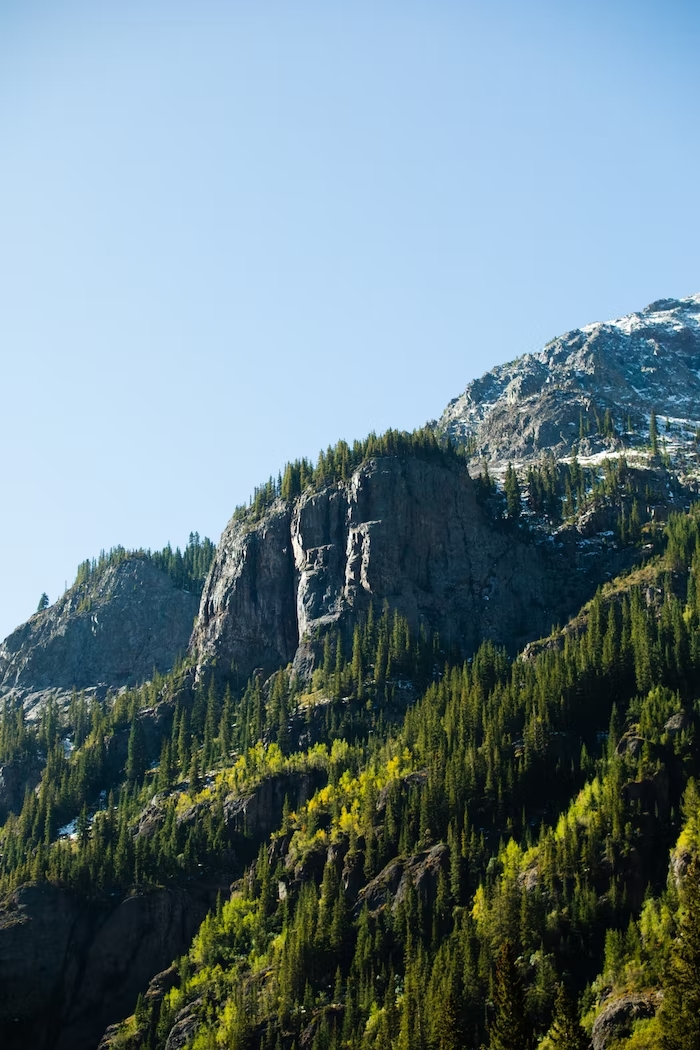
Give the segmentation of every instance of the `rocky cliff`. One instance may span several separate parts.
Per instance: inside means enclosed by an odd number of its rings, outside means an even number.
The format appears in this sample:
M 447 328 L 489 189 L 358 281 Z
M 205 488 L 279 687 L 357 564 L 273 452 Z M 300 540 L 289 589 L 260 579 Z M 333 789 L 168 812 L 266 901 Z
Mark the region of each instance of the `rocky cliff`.
M 700 412 L 700 294 L 679 300 L 671 299 L 656 301 L 641 311 L 607 323 L 593 323 L 552 340 L 539 352 L 525 355 L 496 368 L 469 384 L 464 393 L 449 404 L 436 426 L 458 444 L 469 444 L 475 454 L 493 461 L 522 461 L 540 456 L 545 449 L 564 456 L 580 438 L 582 420 L 585 445 L 583 451 L 596 452 L 610 444 L 598 426 L 608 409 L 617 435 L 648 435 L 651 410 L 669 420 L 670 439 L 689 446 L 694 440 Z
M 256 667 L 269 671 L 296 659 L 298 668 L 308 670 L 313 660 L 313 639 L 331 623 L 350 628 L 355 615 L 386 600 L 416 627 L 424 623 L 468 654 L 485 636 L 516 648 L 567 615 L 587 594 L 564 570 L 565 584 L 551 582 L 551 561 L 539 548 L 499 529 L 478 504 L 466 471 L 453 462 L 408 455 L 375 457 L 358 468 L 349 480 L 305 493 L 292 502 L 278 500 L 256 521 L 251 513 L 234 517 L 226 528 L 199 605 L 200 618 L 190 641 L 199 665 L 214 665 L 225 675 L 234 668 L 244 680 Z M 660 441 L 695 458 L 700 396 L 700 297 L 660 301 L 626 318 L 573 331 L 471 383 L 448 407 L 435 427 L 457 445 L 469 445 L 474 466 L 482 460 L 526 462 L 549 450 L 561 457 L 575 447 L 583 454 L 648 442 L 650 412 L 658 412 Z M 199 602 L 145 557 L 130 557 L 108 566 L 21 626 L 0 645 L 0 692 L 20 695 L 29 711 L 51 690 L 129 685 L 171 667 L 178 652 L 185 652 Z
M 197 596 L 177 588 L 170 577 L 145 558 L 134 556 L 107 566 L 88 580 L 71 588 L 49 608 L 37 613 L 10 635 L 0 646 L 0 693 L 10 693 L 23 697 L 29 710 L 50 690 L 66 690 L 96 687 L 119 687 L 150 678 L 154 669 L 163 672 L 171 668 L 178 654 L 186 651 L 198 603 Z
M 95 1047 L 108 1024 L 133 1009 L 134 998 L 151 977 L 185 949 L 223 885 L 193 885 L 186 889 L 177 886 L 132 894 L 119 901 L 88 904 L 77 895 L 51 883 L 31 883 L 20 887 L 0 904 L 0 1045 L 6 1050 L 60 1050 Z
M 568 583 L 556 578 L 551 561 L 537 545 L 524 543 L 517 533 L 500 530 L 477 502 L 475 487 L 464 467 L 448 459 L 426 461 L 417 456 L 384 457 L 367 461 L 346 481 L 303 495 L 292 504 L 278 500 L 258 522 L 233 518 L 223 534 L 204 590 L 192 642 L 200 666 L 217 666 L 226 674 L 233 666 L 245 677 L 258 667 L 268 672 L 308 653 L 305 643 L 333 624 L 347 625 L 373 601 L 380 610 L 384 601 L 407 617 L 411 625 L 437 629 L 444 641 L 470 653 L 484 637 L 514 647 L 546 630 L 578 600 Z

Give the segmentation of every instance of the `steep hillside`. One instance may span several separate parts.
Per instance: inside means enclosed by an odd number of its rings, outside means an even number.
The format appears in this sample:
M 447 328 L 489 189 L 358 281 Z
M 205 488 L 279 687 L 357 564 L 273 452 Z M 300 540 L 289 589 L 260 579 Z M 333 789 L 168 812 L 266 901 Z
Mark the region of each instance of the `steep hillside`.
M 590 326 L 474 384 L 440 428 L 375 436 L 290 464 L 233 514 L 217 550 L 194 543 L 188 554 L 117 551 L 81 567 L 74 588 L 5 641 L 0 661 L 0 1044 L 12 1050 L 338 1050 L 659 1050 L 700 1045 L 700 791 L 700 517 L 695 496 L 694 353 L 700 298 L 659 303 L 612 325 Z M 187 639 L 201 588 L 199 612 L 188 650 L 173 668 L 176 640 Z
M 549 450 L 556 456 L 568 455 L 576 444 L 581 453 L 590 454 L 622 444 L 628 446 L 648 443 L 650 415 L 654 410 L 659 418 L 659 427 L 669 443 L 694 453 L 696 433 L 700 420 L 700 294 L 680 300 L 661 300 L 636 313 L 608 323 L 592 323 L 552 340 L 543 349 L 498 367 L 468 385 L 464 393 L 449 404 L 436 426 L 458 445 L 468 447 L 474 455 L 496 462 L 533 460 Z
M 700 824 L 692 779 L 700 770 L 696 734 L 700 670 L 700 517 L 695 513 L 674 516 L 664 530 L 663 553 L 608 584 L 565 628 L 513 661 L 488 642 L 468 662 L 450 665 L 395 612 L 360 616 L 345 656 L 341 631 L 332 626 L 308 688 L 284 670 L 263 685 L 257 676 L 241 692 L 194 680 L 189 671 L 105 705 L 94 699 L 67 720 L 19 732 L 16 711 L 3 714 L 0 740 L 26 752 L 39 745 L 51 754 L 39 788 L 0 832 L 0 884 L 7 894 L 0 912 L 0 1036 L 9 1048 L 94 1048 L 100 1023 L 117 1019 L 130 996 L 136 1012 L 108 1029 L 101 1046 L 139 1050 L 228 1046 L 236 1050 L 316 1048 L 443 1050 L 497 1046 L 498 1025 L 516 1010 L 524 1045 L 532 1037 L 548 1050 L 566 1015 L 582 1050 L 589 1043 L 578 1023 L 583 1015 L 597 1050 L 633 1033 L 630 1050 L 653 1050 L 666 1021 L 658 1009 L 683 907 Z M 214 890 L 232 883 L 177 963 L 145 984 L 144 971 L 183 951 L 192 926 L 177 916 L 202 914 Z M 109 761 L 113 742 L 126 728 L 130 737 L 121 768 Z M 160 727 L 160 762 L 152 765 L 159 739 L 144 734 L 144 721 Z M 560 1003 L 560 981 L 582 1005 Z M 139 971 L 124 965 L 128 953 L 138 953 Z M 69 755 L 63 745 L 66 734 L 79 744 Z M 505 985 L 492 993 L 494 967 Z

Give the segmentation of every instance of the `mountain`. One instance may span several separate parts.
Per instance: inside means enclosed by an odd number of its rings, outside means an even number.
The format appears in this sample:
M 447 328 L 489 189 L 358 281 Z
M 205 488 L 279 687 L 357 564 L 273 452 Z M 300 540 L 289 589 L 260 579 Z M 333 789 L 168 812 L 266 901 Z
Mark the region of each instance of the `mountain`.
M 40 610 L 0 643 L 0 695 L 22 700 L 26 714 L 37 718 L 49 696 L 66 704 L 73 690 L 87 690 L 104 696 L 108 689 L 116 690 L 137 684 L 170 669 L 187 650 L 203 584 L 214 554 L 214 544 L 193 532 L 183 554 L 169 545 L 160 552 L 128 551 L 120 547 L 80 565 L 74 584 L 52 605 Z
M 91 586 L 89 598 L 79 586 L 14 632 L 0 647 L 0 692 L 23 696 L 30 709 L 53 689 L 120 688 L 165 670 L 191 645 L 200 670 L 212 664 L 246 678 L 256 667 L 268 673 L 291 660 L 299 670 L 314 668 L 321 636 L 330 624 L 342 624 L 349 644 L 357 614 L 386 601 L 407 617 L 412 627 L 438 631 L 444 642 L 470 653 L 484 637 L 515 649 L 574 612 L 592 587 L 622 567 L 600 536 L 615 525 L 611 512 L 586 517 L 570 534 L 564 572 L 537 544 L 564 523 L 562 514 L 532 514 L 533 494 L 524 489 L 523 509 L 531 534 L 525 547 L 522 532 L 493 529 L 504 509 L 480 499 L 457 462 L 444 455 L 441 463 L 414 456 L 380 455 L 366 444 L 355 469 L 321 473 L 312 490 L 234 516 L 224 532 L 198 611 L 195 598 L 205 579 L 179 587 L 144 559 L 113 566 Z M 624 455 L 644 473 L 636 482 L 648 517 L 664 506 L 684 507 L 697 484 L 696 418 L 700 386 L 700 294 L 681 300 L 663 299 L 626 318 L 576 329 L 474 381 L 447 408 L 433 430 L 467 453 L 471 471 L 487 459 L 500 477 L 508 460 L 524 466 L 576 452 L 582 463 L 597 455 Z M 658 414 L 659 446 L 671 454 L 662 478 L 648 458 L 650 413 Z M 563 504 L 567 480 L 564 466 L 554 484 L 556 501 Z M 621 497 L 618 513 L 633 513 Z M 556 546 L 568 545 L 564 529 Z
M 67 595 L 12 634 L 0 654 L 0 1043 L 9 1050 L 190 1050 L 223 1045 L 234 1050 L 550 1050 L 559 1045 L 597 1050 L 679 1050 L 700 1042 L 700 763 L 700 544 L 694 414 L 698 298 L 656 303 L 628 319 L 583 329 L 472 384 L 437 423 L 409 435 L 391 431 L 290 464 L 232 515 L 217 548 L 193 535 L 185 552 L 114 551 L 82 566 Z
M 657 300 L 641 311 L 610 322 L 589 324 L 552 340 L 536 353 L 526 354 L 494 369 L 469 384 L 463 394 L 449 403 L 436 427 L 459 446 L 468 447 L 475 456 L 495 462 L 528 462 L 550 451 L 556 457 L 568 455 L 575 446 L 587 454 L 609 450 L 615 439 L 632 449 L 648 436 L 652 410 L 669 421 L 668 445 L 694 449 L 696 432 L 700 422 L 700 294 L 685 298 Z M 611 430 L 605 426 L 606 411 L 610 413 Z

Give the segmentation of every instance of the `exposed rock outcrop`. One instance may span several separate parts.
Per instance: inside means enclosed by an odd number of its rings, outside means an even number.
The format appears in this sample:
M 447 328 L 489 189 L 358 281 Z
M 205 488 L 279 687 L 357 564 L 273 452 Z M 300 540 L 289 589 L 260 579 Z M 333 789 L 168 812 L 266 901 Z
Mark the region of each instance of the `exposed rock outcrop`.
M 579 451 L 592 454 L 610 446 L 597 423 L 609 409 L 616 432 L 626 431 L 628 416 L 635 432 L 647 438 L 651 410 L 674 421 L 669 439 L 690 446 L 694 440 L 700 396 L 700 294 L 680 300 L 659 300 L 641 311 L 607 323 L 594 323 L 567 333 L 549 342 L 543 349 L 496 368 L 470 383 L 463 394 L 451 401 L 436 426 L 459 445 L 471 441 L 477 454 L 494 462 L 521 461 L 539 457 L 546 449 L 558 456 L 566 455 L 585 430 Z
M 146 559 L 134 556 L 115 564 L 108 565 L 87 583 L 72 588 L 51 606 L 37 613 L 5 639 L 0 646 L 0 693 L 10 693 L 22 697 L 29 712 L 52 691 L 117 688 L 151 678 L 154 668 L 163 673 L 172 667 L 179 653 L 185 653 L 198 605 L 198 595 L 178 589 L 169 576 Z
M 513 649 L 550 628 L 553 621 L 563 619 L 581 597 L 555 579 L 551 563 L 541 549 L 499 529 L 477 501 L 474 486 L 465 468 L 448 460 L 428 461 L 414 456 L 369 459 L 346 482 L 304 494 L 291 506 L 279 499 L 256 524 L 234 517 L 224 532 L 202 596 L 199 617 L 191 640 L 201 668 L 215 666 L 227 674 L 234 667 L 244 678 L 258 667 L 267 672 L 308 654 L 303 641 L 316 638 L 329 624 L 351 627 L 355 617 L 373 602 L 379 611 L 385 600 L 406 617 L 413 628 L 437 629 L 444 642 L 468 654 L 486 637 Z
M 108 1025 L 131 1013 L 138 993 L 148 984 L 149 978 L 187 948 L 202 919 L 215 902 L 218 886 L 192 886 L 186 890 L 175 887 L 132 895 L 118 902 L 86 905 L 85 901 L 56 885 L 43 883 L 22 885 L 0 905 L 0 1045 L 6 1050 L 93 1050 Z
M 396 858 L 388 863 L 380 873 L 360 890 L 356 906 L 358 911 L 365 903 L 371 912 L 377 912 L 387 905 L 393 910 L 404 901 L 410 885 L 414 888 L 419 899 L 426 905 L 431 905 L 435 902 L 439 873 L 444 869 L 448 854 L 447 846 L 443 843 L 439 843 L 424 851 L 407 858 Z
M 620 996 L 607 1003 L 594 1022 L 591 1042 L 592 1050 L 605 1050 L 612 1043 L 628 1035 L 635 1020 L 652 1017 L 657 1011 L 660 1001 L 659 993 L 654 992 L 632 993 Z
M 326 770 L 320 769 L 271 776 L 262 781 L 252 792 L 242 795 L 232 793 L 226 797 L 223 804 L 225 825 L 229 834 L 237 833 L 252 838 L 257 841 L 266 838 L 279 826 L 286 797 L 291 810 L 299 810 L 327 780 Z

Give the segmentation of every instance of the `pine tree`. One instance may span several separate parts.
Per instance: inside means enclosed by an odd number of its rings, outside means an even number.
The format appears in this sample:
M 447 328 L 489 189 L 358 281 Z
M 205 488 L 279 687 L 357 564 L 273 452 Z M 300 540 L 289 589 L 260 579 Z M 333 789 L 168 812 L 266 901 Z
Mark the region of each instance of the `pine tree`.
M 164 738 L 161 750 L 157 782 L 159 791 L 168 791 L 172 786 L 175 773 L 173 766 L 171 744 L 169 738 Z
M 681 917 L 677 937 L 672 947 L 671 961 L 664 988 L 664 998 L 660 1016 L 663 1050 L 700 1050 L 700 859 L 695 855 L 688 867 L 684 882 Z
M 222 759 L 227 762 L 232 745 L 232 733 L 231 733 L 233 718 L 233 701 L 231 693 L 230 685 L 227 685 L 224 697 L 221 717 L 219 725 L 219 747 Z
M 363 699 L 363 669 L 361 639 L 359 627 L 357 625 L 354 630 L 353 641 L 352 666 L 352 673 L 357 699 Z
M 143 734 L 143 728 L 135 706 L 132 709 L 132 718 L 128 746 L 128 752 L 126 768 L 127 779 L 131 782 L 139 780 L 144 773 L 146 762 Z
M 84 802 L 77 821 L 77 834 L 79 846 L 83 851 L 87 846 L 90 839 L 90 825 L 87 808 Z
M 650 420 L 649 438 L 652 455 L 658 455 L 658 434 L 656 414 L 655 409 L 652 409 Z
M 42 592 L 36 611 L 40 612 L 47 608 L 49 604 L 49 600 L 48 596 L 46 592 Z
M 560 984 L 557 993 L 554 1016 L 551 1026 L 547 1034 L 552 1045 L 563 1050 L 587 1050 L 589 1043 L 588 1036 L 579 1022 L 575 1004 L 566 991 L 564 985 Z
M 200 768 L 199 753 L 197 749 L 193 749 L 189 770 L 189 793 L 192 798 L 201 790 L 202 784 L 200 773 Z
M 504 489 L 506 500 L 508 518 L 513 521 L 518 521 L 521 511 L 521 494 L 516 472 L 511 463 L 509 463 L 506 472 L 504 484 Z
M 531 1044 L 529 1027 L 526 1020 L 522 983 L 517 970 L 514 952 L 510 941 L 505 941 L 501 946 L 496 963 L 494 997 L 495 1018 L 489 1029 L 489 1050 L 528 1050 Z

